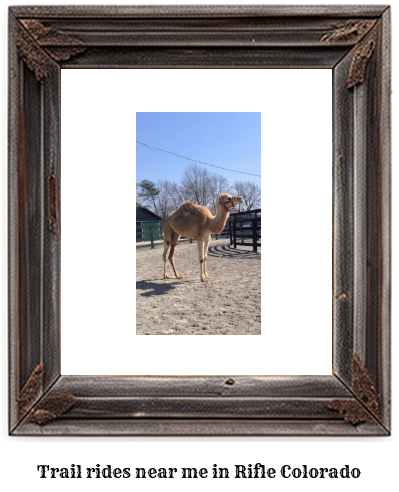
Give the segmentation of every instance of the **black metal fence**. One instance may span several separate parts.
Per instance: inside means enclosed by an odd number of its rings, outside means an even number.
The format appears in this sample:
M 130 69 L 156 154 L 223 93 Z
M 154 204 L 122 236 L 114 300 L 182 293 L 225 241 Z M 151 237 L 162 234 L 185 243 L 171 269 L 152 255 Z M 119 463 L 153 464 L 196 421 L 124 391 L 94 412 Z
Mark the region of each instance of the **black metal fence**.
M 230 245 L 233 245 L 235 249 L 238 243 L 239 244 L 253 247 L 253 251 L 257 251 L 258 247 L 261 247 L 261 209 L 255 209 L 250 211 L 235 213 L 231 214 L 228 223 L 229 229 Z
M 230 239 L 230 243 L 235 249 L 238 245 L 253 246 L 253 251 L 257 251 L 257 247 L 261 247 L 261 208 L 248 211 L 235 213 L 231 214 L 225 227 L 221 233 L 213 236 L 216 240 L 220 237 Z M 163 222 L 156 225 L 146 225 L 136 222 L 136 242 L 150 241 L 151 248 L 155 248 L 155 240 L 162 240 L 163 234 Z M 190 239 L 190 243 L 194 240 Z
M 163 236 L 164 222 L 162 221 L 161 223 L 152 226 L 147 224 L 145 225 L 136 222 L 136 243 L 143 242 L 150 242 L 152 250 L 155 246 L 155 241 L 163 241 Z M 193 242 L 193 239 L 182 236 L 179 240 L 185 242 L 187 241 L 191 243 Z M 145 244 L 139 247 L 146 247 Z
M 136 242 L 151 241 L 151 248 L 154 248 L 155 243 L 153 242 L 156 240 L 162 240 L 163 234 L 163 224 L 158 224 L 153 226 L 147 225 L 143 225 L 137 222 L 136 223 Z

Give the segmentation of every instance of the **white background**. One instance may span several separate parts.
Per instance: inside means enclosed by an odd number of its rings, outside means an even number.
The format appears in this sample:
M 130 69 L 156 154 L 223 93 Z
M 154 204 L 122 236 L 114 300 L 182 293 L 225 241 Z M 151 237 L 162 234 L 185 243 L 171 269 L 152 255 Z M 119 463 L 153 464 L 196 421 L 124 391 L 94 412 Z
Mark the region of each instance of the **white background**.
M 62 70 L 62 92 L 62 229 L 61 292 L 62 374 L 197 375 L 201 374 L 282 375 L 331 374 L 331 230 L 332 194 L 332 70 L 96 70 Z M 135 336 L 135 145 L 136 125 L 135 111 L 209 111 L 262 112 L 262 209 L 263 231 L 262 258 L 262 337 L 234 336 Z M 159 279 L 163 274 L 162 249 L 158 249 Z M 203 295 L 205 287 L 198 278 L 197 296 Z M 158 302 L 169 302 L 159 295 Z M 234 323 L 234 319 L 226 318 L 225 323 Z M 193 261 L 198 261 L 195 248 Z
M 399 449 L 397 434 L 397 364 L 395 358 L 397 354 L 397 310 L 395 303 L 397 296 L 396 284 L 393 285 L 393 414 L 392 436 L 388 438 L 257 438 L 247 437 L 205 438 L 79 438 L 75 437 L 53 438 L 11 438 L 7 436 L 7 355 L 6 274 L 7 266 L 5 226 L 3 232 L 3 315 L 1 379 L 2 384 L 1 427 L 1 485 L 4 490 L 16 489 L 45 490 L 96 490 L 133 490 L 138 487 L 142 490 L 150 490 L 160 486 L 165 490 L 203 490 L 204 486 L 209 490 L 225 489 L 241 491 L 244 486 L 250 490 L 290 490 L 292 486 L 299 491 L 339 490 L 346 491 L 385 488 L 393 490 L 398 487 L 397 460 Z M 228 480 L 222 481 L 209 479 L 186 481 L 181 479 L 167 480 L 146 480 L 139 484 L 131 480 L 74 480 L 39 480 L 36 464 L 47 464 L 60 467 L 76 463 L 89 467 L 98 464 L 125 467 L 198 466 L 211 468 L 215 462 L 220 466 L 232 467 L 236 464 L 248 464 L 257 462 L 278 468 L 286 464 L 297 466 L 304 464 L 312 466 L 340 467 L 346 464 L 362 469 L 361 479 L 353 480 L 294 480 L 274 479 L 270 485 L 269 480 Z M 6 165 L 6 116 L 7 98 L 6 81 L 7 53 L 6 49 L 7 29 L 7 5 L 3 2 L 2 7 L 2 133 L 3 181 L 2 218 L 6 223 L 6 186 L 7 182 Z M 395 170 L 395 151 L 394 147 L 393 172 L 393 223 L 397 222 L 397 203 L 398 179 Z M 393 228 L 393 253 L 397 242 L 398 226 Z M 398 275 L 397 263 L 394 258 L 393 268 L 394 280 Z M 394 8 L 393 22 L 395 27 L 399 21 Z M 394 53 L 398 48 L 394 28 Z M 393 80 L 395 84 L 398 69 L 394 67 Z M 394 95 L 394 110 L 396 114 L 397 101 Z M 382 3 L 375 0 L 367 3 Z M 16 1 L 12 4 L 28 3 Z M 218 0 L 218 4 L 226 3 Z M 324 2 L 308 2 L 316 4 Z

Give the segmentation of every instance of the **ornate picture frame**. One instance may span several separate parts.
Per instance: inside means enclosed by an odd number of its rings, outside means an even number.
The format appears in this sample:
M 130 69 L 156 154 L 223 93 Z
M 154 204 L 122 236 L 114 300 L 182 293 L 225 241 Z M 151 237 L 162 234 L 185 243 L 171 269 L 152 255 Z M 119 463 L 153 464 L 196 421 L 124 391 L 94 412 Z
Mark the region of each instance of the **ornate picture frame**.
M 386 6 L 254 6 L 208 7 L 171 6 L 143 7 L 92 6 L 39 7 L 11 7 L 9 11 L 9 431 L 11 435 L 338 435 L 350 436 L 390 435 L 390 8 Z M 66 376 L 60 374 L 60 256 L 61 246 L 60 69 L 101 68 L 130 68 L 331 68 L 334 82 L 333 105 L 334 122 L 333 153 L 334 215 L 333 222 L 333 339 L 332 372 L 330 376 L 185 376 L 174 377 L 114 376 Z

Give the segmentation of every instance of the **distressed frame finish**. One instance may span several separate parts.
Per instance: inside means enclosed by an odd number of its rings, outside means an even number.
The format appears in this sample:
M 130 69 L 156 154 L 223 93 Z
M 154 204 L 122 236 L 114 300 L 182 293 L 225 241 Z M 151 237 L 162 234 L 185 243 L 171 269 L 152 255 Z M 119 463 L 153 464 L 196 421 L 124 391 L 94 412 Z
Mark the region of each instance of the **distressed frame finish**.
M 386 435 L 390 433 L 390 8 L 385 6 L 333 6 L 307 7 L 285 6 L 179 7 L 10 7 L 9 15 L 9 338 L 10 342 L 9 433 L 15 435 Z M 334 127 L 333 356 L 331 376 L 287 377 L 249 376 L 128 377 L 64 376 L 60 374 L 60 251 L 61 244 L 60 69 L 123 68 L 331 68 L 334 80 Z

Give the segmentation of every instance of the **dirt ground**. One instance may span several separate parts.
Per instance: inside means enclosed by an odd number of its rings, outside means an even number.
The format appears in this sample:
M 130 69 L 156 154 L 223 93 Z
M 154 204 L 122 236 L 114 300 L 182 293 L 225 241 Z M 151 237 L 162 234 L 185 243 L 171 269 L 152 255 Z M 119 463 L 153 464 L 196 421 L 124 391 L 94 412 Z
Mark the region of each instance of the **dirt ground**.
M 170 279 L 163 279 L 163 247 L 136 251 L 136 334 L 141 335 L 261 335 L 261 252 L 252 252 L 252 247 L 237 245 L 237 250 L 229 245 L 229 240 L 211 240 L 208 252 L 207 271 L 211 278 L 208 282 L 200 282 L 200 268 L 196 243 L 178 244 L 175 253 L 175 262 L 178 273 L 184 278 L 176 279 L 168 260 L 167 269 Z

